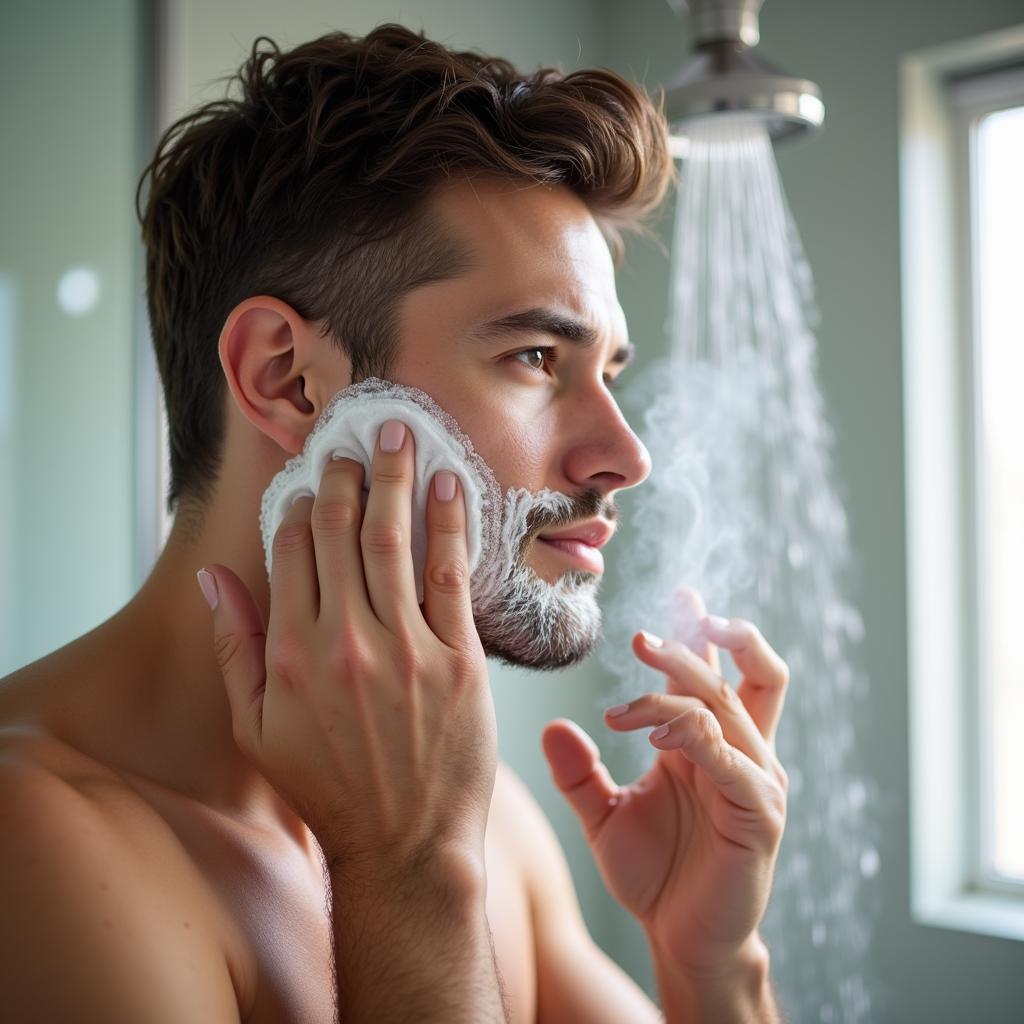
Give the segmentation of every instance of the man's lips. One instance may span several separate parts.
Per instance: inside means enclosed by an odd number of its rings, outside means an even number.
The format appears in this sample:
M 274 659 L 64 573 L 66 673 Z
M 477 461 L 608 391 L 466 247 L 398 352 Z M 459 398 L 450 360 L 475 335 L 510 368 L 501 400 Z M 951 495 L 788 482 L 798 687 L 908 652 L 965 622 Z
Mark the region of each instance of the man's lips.
M 555 532 L 546 533 L 538 536 L 539 540 L 581 564 L 590 571 L 603 574 L 604 562 L 599 548 L 608 542 L 614 531 L 613 527 L 602 521 L 594 521 Z
M 595 520 L 586 523 L 580 524 L 557 531 L 549 531 L 539 535 L 539 539 L 548 541 L 559 540 L 576 540 L 591 547 L 599 548 L 605 545 L 614 533 L 614 527 L 602 520 Z

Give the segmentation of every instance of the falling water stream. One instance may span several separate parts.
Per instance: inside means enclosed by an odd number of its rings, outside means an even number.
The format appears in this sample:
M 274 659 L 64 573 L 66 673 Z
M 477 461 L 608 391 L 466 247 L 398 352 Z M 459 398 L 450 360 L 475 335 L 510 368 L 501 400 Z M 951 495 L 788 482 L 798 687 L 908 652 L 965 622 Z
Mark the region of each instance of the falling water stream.
M 642 488 L 623 496 L 624 529 L 617 562 L 629 574 L 605 609 L 604 661 L 620 681 L 608 702 L 630 699 L 661 686 L 629 651 L 628 637 L 642 627 L 686 640 L 693 625 L 679 618 L 671 594 L 685 583 L 699 590 L 712 614 L 752 619 L 790 666 L 791 682 L 777 737 L 777 753 L 790 778 L 788 819 L 771 899 L 761 930 L 772 954 L 772 978 L 782 1009 L 795 1024 L 853 1024 L 878 1018 L 880 994 L 866 983 L 864 960 L 878 912 L 879 831 L 894 809 L 864 766 L 857 764 L 857 731 L 867 728 L 868 681 L 851 654 L 864 637 L 861 615 L 844 595 L 851 573 L 847 524 L 830 463 L 833 439 L 817 378 L 814 307 L 811 274 L 782 188 L 771 143 L 761 122 L 725 117 L 696 123 L 682 170 L 676 208 L 670 355 L 637 376 L 622 403 L 643 412 L 639 431 L 653 458 L 652 475 Z M 643 772 L 656 755 L 641 733 L 611 740 Z M 735 683 L 738 675 L 723 651 L 723 671 Z

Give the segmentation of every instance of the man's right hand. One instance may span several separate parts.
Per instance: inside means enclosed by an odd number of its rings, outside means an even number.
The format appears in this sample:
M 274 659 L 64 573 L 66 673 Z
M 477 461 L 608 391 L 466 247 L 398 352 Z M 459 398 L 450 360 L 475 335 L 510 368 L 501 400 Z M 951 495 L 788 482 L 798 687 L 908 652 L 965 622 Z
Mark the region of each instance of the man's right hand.
M 453 500 L 439 500 L 436 477 L 430 488 L 427 511 L 428 546 L 422 608 L 417 601 L 410 544 L 414 438 L 404 425 L 399 451 L 383 450 L 399 431 L 391 423 L 383 427 L 373 459 L 366 513 L 361 513 L 363 466 L 343 458 L 326 465 L 317 497 L 297 500 L 274 536 L 269 623 L 267 627 L 247 587 L 230 569 L 217 563 L 206 568 L 215 576 L 220 599 L 213 616 L 215 650 L 227 687 L 235 742 L 314 833 L 330 866 L 341 865 L 363 879 L 395 877 L 437 858 L 447 865 L 454 858 L 483 873 L 483 842 L 496 771 L 496 723 L 485 658 L 471 611 L 464 500 L 457 476 Z

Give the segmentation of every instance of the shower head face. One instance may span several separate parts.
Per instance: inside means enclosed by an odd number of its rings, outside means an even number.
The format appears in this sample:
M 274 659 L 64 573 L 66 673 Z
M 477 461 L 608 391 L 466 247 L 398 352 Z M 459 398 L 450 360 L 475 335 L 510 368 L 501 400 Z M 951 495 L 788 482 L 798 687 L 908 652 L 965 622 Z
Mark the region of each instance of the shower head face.
M 727 42 L 703 43 L 697 54 L 666 87 L 665 112 L 673 135 L 685 135 L 689 124 L 701 118 L 733 116 L 754 117 L 763 120 L 773 142 L 809 136 L 821 126 L 825 115 L 819 87 L 811 81 L 784 74 L 740 44 Z

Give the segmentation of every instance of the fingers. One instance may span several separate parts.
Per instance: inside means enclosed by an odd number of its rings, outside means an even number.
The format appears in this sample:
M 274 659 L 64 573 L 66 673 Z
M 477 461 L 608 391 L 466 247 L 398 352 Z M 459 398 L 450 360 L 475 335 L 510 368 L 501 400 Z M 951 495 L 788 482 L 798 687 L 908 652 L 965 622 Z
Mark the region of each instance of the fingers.
M 725 620 L 711 615 L 702 622 L 702 630 L 714 644 L 728 649 L 743 678 L 738 690 L 738 694 L 760 732 L 770 744 L 774 745 L 777 726 L 782 712 L 789 680 L 789 670 L 787 664 L 767 642 L 754 624 L 742 619 Z
M 198 575 L 202 587 L 204 572 L 213 577 L 217 602 L 212 612 L 215 654 L 225 683 L 231 714 L 233 736 L 241 751 L 248 756 L 259 747 L 261 737 L 263 697 L 266 685 L 266 628 L 260 611 L 247 587 L 234 572 L 222 565 L 213 564 L 201 570 Z
M 746 754 L 761 767 L 769 768 L 775 760 L 774 754 L 738 695 L 726 681 L 715 673 L 705 661 L 683 644 L 673 641 L 663 641 L 660 647 L 653 645 L 643 638 L 648 634 L 638 633 L 633 637 L 633 649 L 639 659 L 650 666 L 665 673 L 669 680 L 669 696 L 692 696 L 704 702 L 721 724 L 721 729 L 727 742 Z M 613 719 L 608 723 L 615 728 L 619 727 L 617 720 Z
M 695 652 L 708 663 L 716 675 L 721 674 L 720 663 L 717 648 L 709 642 L 701 628 L 701 624 L 708 614 L 703 599 L 698 591 L 688 586 L 679 586 L 673 593 L 672 626 L 672 639 L 680 642 Z
M 588 838 L 592 838 L 614 810 L 619 800 L 619 788 L 612 779 L 605 765 L 601 762 L 599 750 L 591 738 L 575 723 L 567 719 L 558 719 L 548 724 L 542 734 L 542 747 L 552 773 L 553 780 L 577 815 Z
M 411 551 L 411 510 L 414 467 L 414 440 L 411 431 L 398 420 L 390 420 L 382 426 L 371 467 L 371 481 L 361 531 L 361 542 L 366 588 L 374 612 L 380 622 L 396 636 L 406 634 L 413 613 L 418 611 Z
M 319 621 L 336 625 L 369 611 L 360 540 L 364 468 L 359 461 L 343 458 L 329 461 L 324 469 L 311 515 L 311 522 L 320 595 Z
M 642 728 L 662 725 L 673 720 L 688 710 L 701 709 L 710 710 L 708 704 L 695 697 L 661 693 L 650 693 L 627 703 L 610 708 L 605 711 L 605 721 L 608 726 L 618 731 L 630 731 Z
M 434 475 L 429 491 L 426 513 L 427 527 L 427 550 L 424 571 L 424 617 L 434 634 L 444 643 L 453 649 L 466 650 L 475 645 L 477 636 L 472 613 L 470 596 L 465 504 L 458 476 L 450 471 L 441 471 Z
M 725 741 L 719 722 L 709 710 L 696 709 L 688 711 L 668 724 L 668 733 L 650 742 L 662 750 L 679 750 L 686 758 L 706 771 L 720 792 L 733 804 L 746 811 L 755 812 L 753 820 L 732 823 L 754 825 L 758 834 L 763 833 L 774 843 L 781 837 L 785 814 L 785 795 L 779 786 L 743 753 Z
M 310 523 L 313 499 L 306 494 L 295 501 L 285 514 L 274 535 L 270 588 L 270 607 L 268 645 L 273 649 L 278 649 L 282 637 L 295 638 L 308 630 L 310 624 L 316 621 L 319 608 L 319 596 L 316 560 Z

